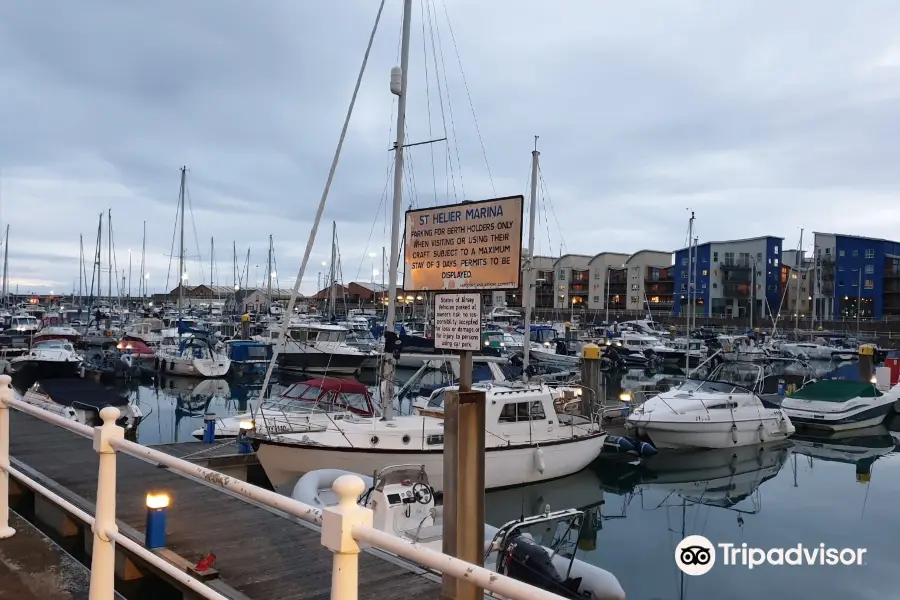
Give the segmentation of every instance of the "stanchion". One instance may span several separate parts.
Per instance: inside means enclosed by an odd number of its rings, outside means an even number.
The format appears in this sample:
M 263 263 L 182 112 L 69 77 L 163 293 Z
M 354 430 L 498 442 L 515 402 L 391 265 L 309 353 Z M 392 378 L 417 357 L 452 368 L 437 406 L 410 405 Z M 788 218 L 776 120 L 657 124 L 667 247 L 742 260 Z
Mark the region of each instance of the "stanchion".
M 121 413 L 116 407 L 105 407 L 99 412 L 103 425 L 94 429 L 94 449 L 99 455 L 99 468 L 96 499 L 95 521 L 93 525 L 93 545 L 91 563 L 91 577 L 89 595 L 89 600 L 108 600 L 114 597 L 115 535 L 118 531 L 116 523 L 116 460 L 115 451 L 110 444 L 111 439 L 124 439 L 124 429 L 115 424 Z
M 15 529 L 9 526 L 9 474 L 6 469 L 10 466 L 9 452 L 10 430 L 9 408 L 7 401 L 13 398 L 14 393 L 10 385 L 11 379 L 9 375 L 0 375 L 0 539 L 5 539 L 11 537 L 15 534 Z

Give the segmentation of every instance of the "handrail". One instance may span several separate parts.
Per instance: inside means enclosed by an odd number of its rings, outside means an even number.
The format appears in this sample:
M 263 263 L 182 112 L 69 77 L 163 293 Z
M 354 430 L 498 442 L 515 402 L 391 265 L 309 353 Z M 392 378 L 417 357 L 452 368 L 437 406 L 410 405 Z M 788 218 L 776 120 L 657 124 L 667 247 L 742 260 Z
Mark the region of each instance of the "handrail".
M 372 510 L 358 505 L 357 500 L 365 488 L 362 478 L 354 475 L 339 477 L 332 487 L 340 501 L 337 506 L 320 509 L 233 478 L 190 462 L 124 439 L 124 429 L 115 424 L 120 415 L 118 408 L 107 407 L 99 411 L 103 426 L 92 428 L 74 422 L 17 399 L 9 375 L 0 375 L 0 540 L 15 534 L 9 526 L 8 479 L 11 473 L 40 494 L 91 526 L 94 536 L 91 564 L 90 600 L 111 600 L 114 596 L 114 544 L 119 544 L 208 600 L 228 600 L 224 596 L 119 532 L 116 523 L 116 451 L 145 461 L 165 466 L 178 474 L 197 479 L 321 527 L 323 545 L 333 553 L 331 599 L 336 600 L 355 600 L 358 596 L 358 554 L 362 551 L 360 543 L 366 543 L 488 591 L 515 600 L 563 600 L 560 596 L 490 570 L 424 547 L 411 541 L 374 528 Z M 99 456 L 96 510 L 92 516 L 11 466 L 9 458 L 9 408 L 17 410 L 85 437 L 93 438 L 93 445 Z

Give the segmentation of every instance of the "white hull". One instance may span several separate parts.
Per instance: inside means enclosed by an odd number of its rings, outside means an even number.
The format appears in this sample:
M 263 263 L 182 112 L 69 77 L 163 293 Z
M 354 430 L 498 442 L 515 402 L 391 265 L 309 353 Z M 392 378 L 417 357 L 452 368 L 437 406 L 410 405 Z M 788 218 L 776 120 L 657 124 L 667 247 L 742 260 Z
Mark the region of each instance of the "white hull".
M 277 489 L 293 484 L 304 473 L 321 469 L 338 469 L 361 473 L 374 473 L 390 465 L 403 464 L 422 464 L 429 474 L 434 488 L 440 493 L 443 489 L 444 450 L 422 451 L 415 450 L 374 452 L 369 448 L 349 449 L 334 449 L 264 440 L 260 440 L 257 456 L 271 483 Z M 485 462 L 485 488 L 489 489 L 515 486 L 567 476 L 585 468 L 600 454 L 606 434 L 596 435 L 538 447 L 526 445 L 510 449 L 504 448 L 487 448 Z M 538 470 L 538 450 L 543 454 L 543 472 Z
M 160 371 L 168 375 L 209 378 L 216 378 L 225 376 L 230 368 L 230 360 L 225 358 L 221 359 L 195 359 L 173 358 L 169 356 L 160 359 Z
M 532 349 L 529 353 L 530 357 L 539 362 L 550 365 L 566 366 L 566 367 L 578 365 L 580 361 L 579 357 L 575 356 L 557 354 L 548 350 L 540 350 Z
M 763 444 L 785 440 L 795 432 L 789 420 L 774 415 L 766 418 L 741 421 L 700 422 L 694 421 L 643 421 L 629 419 L 625 426 L 629 429 L 636 429 L 639 435 L 648 435 L 656 447 L 673 449 L 686 448 L 730 448 Z M 777 411 L 767 409 L 771 414 Z

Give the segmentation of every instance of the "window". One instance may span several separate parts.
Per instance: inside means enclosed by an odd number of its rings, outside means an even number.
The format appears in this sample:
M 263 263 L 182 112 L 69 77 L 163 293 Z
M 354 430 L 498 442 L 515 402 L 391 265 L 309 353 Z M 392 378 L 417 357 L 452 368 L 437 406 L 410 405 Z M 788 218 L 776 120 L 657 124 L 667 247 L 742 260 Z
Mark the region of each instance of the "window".
M 865 258 L 874 258 L 875 254 L 874 249 L 866 249 L 865 254 Z
M 564 270 L 560 270 L 558 273 L 558 276 L 561 281 L 565 281 L 565 272 Z
M 632 291 L 636 291 L 639 289 L 639 285 L 637 284 L 631 284 L 631 289 Z
M 597 302 L 599 302 L 599 296 L 595 296 L 597 295 L 593 296 L 593 300 L 592 301 L 596 303 Z
M 718 252 L 713 252 L 713 259 L 712 259 L 714 263 L 718 262 Z
M 681 271 L 681 278 L 686 279 L 687 277 L 687 271 Z
M 681 264 L 682 266 L 686 266 L 688 261 L 687 258 L 682 258 L 681 260 Z
M 845 251 L 843 250 L 838 251 L 838 257 L 844 257 L 845 255 Z
M 706 276 L 708 275 L 708 271 L 707 269 L 703 269 L 701 272 L 702 276 Z
M 724 261 L 723 261 L 725 265 L 733 265 L 734 263 L 734 253 L 732 252 L 727 252 L 725 253 L 724 254 Z
M 513 402 L 505 404 L 501 410 L 499 422 L 516 422 L 542 420 L 546 418 L 541 401 L 535 401 L 533 402 Z
M 630 302 L 634 304 L 635 304 L 639 303 L 639 299 L 638 296 L 631 296 L 630 298 Z
M 713 283 L 712 286 L 713 289 L 717 289 L 718 286 L 717 283 Z
M 839 273 L 840 272 L 844 271 L 844 267 L 843 266 L 839 266 L 838 269 Z
M 683 283 L 682 285 L 681 283 L 681 291 L 684 292 L 686 291 L 687 287 L 687 285 Z
M 763 258 L 763 256 L 761 252 L 760 251 L 757 255 L 756 260 L 757 258 L 757 262 L 762 262 Z
M 775 258 L 777 259 L 774 259 L 773 264 L 776 268 L 779 264 L 779 259 Z
M 594 274 L 594 278 L 595 280 L 599 280 L 600 278 L 600 274 L 599 272 L 595 272 Z
M 872 264 L 869 264 L 865 265 L 865 273 L 868 274 L 873 274 L 874 272 L 874 265 Z
M 439 434 L 435 435 L 428 435 L 426 438 L 426 445 L 442 445 L 444 442 L 444 436 Z
M 870 279 L 866 279 L 864 283 L 865 290 L 866 289 L 873 289 L 874 287 L 874 281 Z
M 856 249 L 852 251 L 852 256 L 854 257 L 858 257 L 859 255 L 858 249 Z
M 779 246 L 774 246 L 773 249 L 773 253 L 774 255 L 778 255 L 780 250 Z
M 825 250 L 825 254 L 827 255 L 831 254 L 831 250 L 830 248 L 826 248 Z

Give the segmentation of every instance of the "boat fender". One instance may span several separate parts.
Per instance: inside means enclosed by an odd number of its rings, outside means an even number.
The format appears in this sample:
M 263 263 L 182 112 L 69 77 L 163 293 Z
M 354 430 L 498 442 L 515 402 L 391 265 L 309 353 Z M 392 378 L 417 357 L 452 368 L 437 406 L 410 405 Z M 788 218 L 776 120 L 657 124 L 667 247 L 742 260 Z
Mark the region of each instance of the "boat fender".
M 642 441 L 637 443 L 637 452 L 638 456 L 645 457 L 655 456 L 658 452 L 657 448 L 651 444 Z
M 738 440 L 738 431 L 736 425 L 737 424 L 733 424 L 731 428 L 731 435 L 733 443 L 737 444 Z
M 760 423 L 758 427 L 758 437 L 760 442 L 763 442 L 765 438 L 764 428 L 762 423 Z
M 533 457 L 534 463 L 534 467 L 540 474 L 544 473 L 546 465 L 545 464 L 543 449 L 539 447 L 535 449 Z
M 607 451 L 612 452 L 622 452 L 624 453 L 637 451 L 635 445 L 629 438 L 611 435 L 609 435 L 604 442 L 603 448 Z
M 549 552 L 533 540 L 523 535 L 516 535 L 511 538 L 500 555 L 502 565 L 499 571 L 514 579 L 527 583 L 544 590 L 557 592 L 561 589 L 573 595 L 577 595 L 582 581 L 582 577 L 563 579 L 554 565 Z

